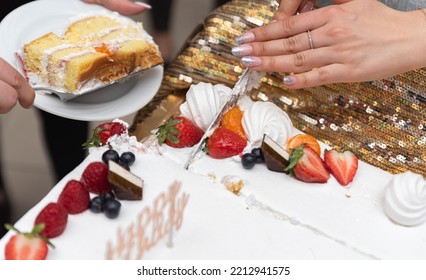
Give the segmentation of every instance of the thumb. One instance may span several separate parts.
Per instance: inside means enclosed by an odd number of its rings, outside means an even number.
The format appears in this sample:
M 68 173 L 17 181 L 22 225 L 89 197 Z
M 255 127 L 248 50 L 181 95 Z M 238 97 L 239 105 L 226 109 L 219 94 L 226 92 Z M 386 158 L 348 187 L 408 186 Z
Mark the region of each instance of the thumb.
M 82 1 L 91 4 L 100 4 L 113 11 L 119 12 L 120 14 L 127 15 L 135 15 L 143 12 L 147 10 L 151 9 L 151 6 L 143 2 L 135 1 L 135 2 L 128 0 L 84 0 Z

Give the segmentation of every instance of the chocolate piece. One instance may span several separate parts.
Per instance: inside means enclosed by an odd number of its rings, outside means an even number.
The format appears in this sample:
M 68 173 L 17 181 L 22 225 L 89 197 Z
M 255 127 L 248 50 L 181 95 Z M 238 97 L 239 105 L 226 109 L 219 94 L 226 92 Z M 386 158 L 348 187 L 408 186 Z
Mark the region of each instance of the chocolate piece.
M 110 160 L 109 165 L 108 179 L 112 186 L 114 192 L 117 199 L 122 200 L 141 200 L 143 195 L 143 180 L 137 176 L 127 170 L 118 164 Z
M 285 173 L 284 169 L 289 165 L 289 155 L 287 151 L 268 136 L 268 135 L 264 134 L 263 141 L 261 147 L 267 168 L 272 171 Z

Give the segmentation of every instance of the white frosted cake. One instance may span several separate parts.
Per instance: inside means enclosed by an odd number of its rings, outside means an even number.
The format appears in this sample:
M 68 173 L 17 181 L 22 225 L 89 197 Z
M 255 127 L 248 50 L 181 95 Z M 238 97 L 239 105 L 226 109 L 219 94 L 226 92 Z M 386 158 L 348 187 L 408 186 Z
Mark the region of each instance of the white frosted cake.
M 291 137 L 301 133 L 293 128 L 287 115 L 271 103 L 255 103 L 244 97 L 237 103 L 241 111 L 241 125 L 246 133 L 246 145 L 241 153 L 226 158 L 218 159 L 202 152 L 194 159 L 187 170 L 183 167 L 194 147 L 176 148 L 166 145 L 159 145 L 155 134 L 142 144 L 126 134 L 110 137 L 106 145 L 91 149 L 88 157 L 53 188 L 49 194 L 14 225 L 22 231 L 31 231 L 38 213 L 49 203 L 57 201 L 66 184 L 71 180 L 80 180 L 88 165 L 102 160 L 102 156 L 109 147 L 121 154 L 128 151 L 134 152 L 136 158 L 130 169 L 131 173 L 143 180 L 143 194 L 141 200 L 121 200 L 121 209 L 117 218 L 111 219 L 89 210 L 79 214 L 68 215 L 68 222 L 62 234 L 49 240 L 57 247 L 49 251 L 46 259 L 300 259 L 426 259 L 426 241 L 424 235 L 426 231 L 424 202 L 426 191 L 424 178 L 411 174 L 405 174 L 414 180 L 400 180 L 398 177 L 360 161 L 352 182 L 343 187 L 333 175 L 324 183 L 306 183 L 289 174 L 270 171 L 265 163 L 257 163 L 249 169 L 243 167 L 241 155 L 261 145 L 265 134 L 282 147 Z M 225 87 L 200 84 L 191 88 L 181 109 L 182 114 L 205 130 L 231 91 Z M 14 233 L 10 231 L 0 242 L 2 251 Z M 399 209 L 398 215 L 388 216 L 389 203 Z M 407 199 L 412 205 L 409 211 L 404 211 Z M 327 147 L 320 143 L 322 158 Z M 210 91 L 209 97 L 203 96 L 204 91 Z M 214 107 L 200 104 L 216 104 Z M 404 189 L 409 191 L 394 191 Z

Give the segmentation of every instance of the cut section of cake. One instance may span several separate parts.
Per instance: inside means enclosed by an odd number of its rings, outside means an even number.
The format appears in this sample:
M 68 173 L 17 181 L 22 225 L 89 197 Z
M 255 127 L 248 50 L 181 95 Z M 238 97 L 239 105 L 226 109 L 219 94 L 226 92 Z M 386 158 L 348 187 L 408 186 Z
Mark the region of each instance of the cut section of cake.
M 21 55 L 25 72 L 31 84 L 44 86 L 71 93 L 77 94 L 97 86 L 105 85 L 142 70 L 148 69 L 163 63 L 162 58 L 156 45 L 149 34 L 145 31 L 141 23 L 114 13 L 103 13 L 83 15 L 73 21 L 66 29 L 62 37 L 50 32 L 24 45 Z

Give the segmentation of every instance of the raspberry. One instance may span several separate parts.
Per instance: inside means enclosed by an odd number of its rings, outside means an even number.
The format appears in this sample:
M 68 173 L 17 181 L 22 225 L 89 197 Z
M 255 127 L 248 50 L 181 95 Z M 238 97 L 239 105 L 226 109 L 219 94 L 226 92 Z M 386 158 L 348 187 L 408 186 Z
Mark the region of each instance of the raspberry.
M 86 168 L 83 173 L 81 177 L 81 182 L 87 190 L 91 193 L 97 194 L 101 194 L 110 191 L 111 186 L 108 180 L 108 167 L 105 163 L 101 162 L 91 162 Z
M 77 214 L 82 212 L 89 208 L 90 197 L 89 193 L 85 188 L 82 183 L 76 180 L 70 180 L 66 185 L 62 191 L 58 199 L 58 203 L 62 205 L 66 210 L 68 214 Z
M 62 234 L 65 229 L 67 224 L 68 216 L 67 212 L 63 206 L 57 203 L 52 202 L 46 205 L 40 212 L 36 218 L 35 225 L 39 224 L 44 223 L 45 227 L 40 233 L 42 235 L 48 238 L 53 238 L 58 236 Z

